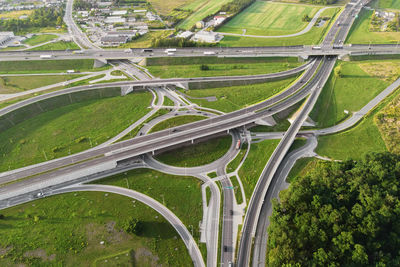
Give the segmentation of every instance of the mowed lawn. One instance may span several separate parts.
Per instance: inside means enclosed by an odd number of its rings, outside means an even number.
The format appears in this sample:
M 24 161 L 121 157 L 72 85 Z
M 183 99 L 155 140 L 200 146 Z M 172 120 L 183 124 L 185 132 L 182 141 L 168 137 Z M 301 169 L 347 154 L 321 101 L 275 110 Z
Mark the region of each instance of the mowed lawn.
M 400 1 L 398 0 L 378 0 L 378 6 L 379 8 L 388 9 L 400 9 Z
M 362 9 L 359 16 L 356 20 L 351 29 L 347 39 L 345 43 L 354 44 L 366 44 L 373 43 L 371 44 L 392 43 L 396 43 L 400 41 L 400 32 L 370 32 L 369 29 L 370 24 L 373 13 L 373 10 L 368 10 Z M 395 0 L 398 1 L 400 6 L 400 1 Z
M 223 5 L 231 1 L 232 0 L 207 0 L 202 2 L 205 2 L 203 3 L 199 3 L 199 5 L 190 5 L 191 8 L 195 7 L 198 9 L 190 9 L 194 11 L 194 13 L 192 14 L 178 25 L 177 28 L 185 29 L 187 30 L 191 28 L 197 22 L 203 19 L 208 16 L 213 14 L 218 11 L 221 7 Z M 186 10 L 190 8 L 186 7 L 182 7 L 182 9 Z
M 56 36 L 58 35 L 50 34 L 44 34 L 42 35 L 35 35 L 30 38 L 27 39 L 23 41 L 24 43 L 32 46 L 37 45 L 41 43 L 47 42 L 52 40 L 58 37 Z
M 317 127 L 322 128 L 333 126 L 351 115 L 351 113 L 359 110 L 383 90 L 400 75 L 400 60 L 372 61 L 365 61 L 339 62 L 335 68 L 341 68 L 341 77 L 336 77 L 332 74 L 324 88 L 311 114 L 311 118 L 317 123 Z M 349 115 L 345 114 L 345 110 L 349 111 Z
M 36 50 L 34 51 L 43 50 L 67 50 L 65 49 L 77 50 L 81 48 L 74 42 L 70 41 L 71 42 L 63 41 L 60 41 L 56 42 L 45 44 L 28 50 Z
M 2 253 L 0 259 L 0 266 L 191 266 L 192 262 L 186 247 L 179 235 L 169 222 L 158 213 L 146 205 L 127 197 L 99 192 L 78 192 L 53 196 L 9 208 L 1 211 L 5 218 L 1 220 L 0 229 L 0 249 Z M 137 218 L 143 224 L 143 231 L 140 235 L 126 233 L 122 228 L 129 218 Z
M 11 128 L 0 133 L 0 171 L 4 171 L 17 168 L 76 153 L 100 144 L 121 132 L 134 122 L 149 112 L 148 106 L 152 98 L 151 93 L 134 93 L 123 97 L 115 97 L 97 100 L 90 100 L 66 106 L 50 111 L 46 112 L 24 121 Z
M 262 35 L 266 36 L 281 35 L 295 33 L 305 28 L 308 22 L 302 22 L 303 15 L 307 15 L 312 18 L 321 7 L 307 5 L 289 4 L 269 2 L 257 1 L 235 17 L 225 25 L 219 29 L 220 32 L 235 33 L 241 34 L 243 29 L 246 29 L 246 34 L 253 35 Z
M 233 36 L 225 36 L 220 43 L 221 46 L 234 47 L 238 47 L 271 46 L 278 46 L 301 45 L 313 45 L 320 44 L 328 31 L 330 27 L 335 20 L 339 13 L 342 8 L 330 8 L 322 12 L 321 17 L 328 17 L 332 18 L 323 25 L 324 26 L 318 27 L 314 26 L 311 30 L 304 34 L 297 36 L 293 37 L 273 38 L 257 38 L 253 37 Z

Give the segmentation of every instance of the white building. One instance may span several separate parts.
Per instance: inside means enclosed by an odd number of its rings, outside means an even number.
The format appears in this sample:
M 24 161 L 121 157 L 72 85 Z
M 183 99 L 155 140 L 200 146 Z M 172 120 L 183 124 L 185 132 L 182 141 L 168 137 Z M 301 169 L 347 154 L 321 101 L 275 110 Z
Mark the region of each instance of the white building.
M 4 46 L 5 45 L 9 42 L 14 38 L 14 33 L 12 32 L 0 32 L 0 46 Z
M 120 16 L 125 15 L 127 14 L 127 10 L 114 10 L 116 11 L 112 11 L 111 15 L 114 16 Z
M 126 19 L 120 16 L 110 16 L 112 17 L 108 17 L 105 19 L 105 23 L 109 24 L 120 23 L 125 23 L 126 21 Z
M 192 36 L 193 36 L 194 33 L 190 31 L 184 31 L 186 32 L 182 32 L 177 35 L 177 38 L 186 38 L 184 39 L 189 38 Z
M 214 43 L 218 42 L 223 39 L 224 36 L 218 33 L 210 31 L 199 31 L 194 35 L 193 40 L 197 42 L 201 42 Z
M 126 43 L 129 39 L 128 37 L 124 36 L 105 36 L 101 38 L 101 44 L 104 46 L 117 46 Z

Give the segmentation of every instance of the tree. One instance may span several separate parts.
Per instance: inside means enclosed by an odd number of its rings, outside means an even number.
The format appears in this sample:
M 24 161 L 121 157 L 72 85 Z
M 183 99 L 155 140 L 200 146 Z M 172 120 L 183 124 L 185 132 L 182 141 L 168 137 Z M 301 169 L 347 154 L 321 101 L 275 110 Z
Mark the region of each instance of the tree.
M 345 162 L 320 163 L 306 175 L 298 178 L 284 191 L 280 195 L 280 204 L 275 200 L 273 204 L 273 210 L 268 231 L 267 262 L 268 266 L 298 265 L 303 266 L 399 266 L 400 259 L 400 155 L 388 153 L 372 153 L 357 161 L 350 160 Z
M 210 69 L 208 65 L 203 64 L 200 66 L 200 70 L 205 71 L 209 70 Z
M 342 77 L 342 73 L 341 66 L 340 64 L 339 66 L 335 67 L 334 72 L 335 77 L 338 78 Z
M 137 235 L 141 235 L 143 231 L 143 223 L 137 219 L 133 217 L 130 217 L 125 223 L 123 227 L 123 228 L 125 231 L 125 232 Z

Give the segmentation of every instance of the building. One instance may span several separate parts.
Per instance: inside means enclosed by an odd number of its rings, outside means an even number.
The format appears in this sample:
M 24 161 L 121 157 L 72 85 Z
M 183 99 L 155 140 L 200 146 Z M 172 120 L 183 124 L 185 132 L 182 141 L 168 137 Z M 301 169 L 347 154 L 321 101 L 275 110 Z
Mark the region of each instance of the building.
M 12 32 L 0 32 L 0 46 L 4 46 L 14 38 L 14 33 Z
M 191 37 L 191 35 L 192 37 L 194 33 L 190 31 L 187 31 L 179 33 L 176 37 L 179 38 L 184 38 L 186 39 Z
M 199 31 L 194 35 L 193 40 L 197 42 L 201 42 L 214 43 L 218 42 L 223 39 L 224 36 L 218 33 L 210 31 Z
M 104 22 L 108 24 L 121 23 L 125 23 L 126 21 L 126 19 L 120 16 L 110 16 L 112 17 L 107 17 Z
M 107 35 L 105 36 L 119 36 L 128 37 L 130 39 L 134 37 L 135 37 L 138 32 L 137 30 L 131 30 L 127 31 L 113 31 L 107 32 Z
M 220 16 L 214 16 L 213 20 L 214 22 L 214 26 L 220 25 L 222 22 L 226 20 L 226 17 Z
M 102 37 L 100 41 L 103 46 L 118 46 L 125 43 L 129 40 L 129 38 L 125 36 L 107 36 L 109 35 Z
M 114 16 L 122 16 L 127 14 L 127 10 L 114 10 L 116 11 L 112 11 L 111 15 Z
M 199 21 L 195 24 L 196 28 L 198 28 L 199 29 L 204 28 L 205 24 L 204 21 Z

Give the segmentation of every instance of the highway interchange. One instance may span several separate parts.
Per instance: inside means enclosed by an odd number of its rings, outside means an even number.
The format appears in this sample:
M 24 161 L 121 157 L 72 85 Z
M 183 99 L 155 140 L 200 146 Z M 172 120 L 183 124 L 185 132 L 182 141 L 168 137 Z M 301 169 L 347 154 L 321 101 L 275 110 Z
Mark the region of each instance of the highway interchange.
M 160 107 L 164 96 L 170 97 L 174 103 L 173 111 L 165 117 L 152 121 L 150 126 L 142 131 L 143 135 L 121 142 L 107 144 L 70 156 L 6 172 L 0 174 L 0 209 L 33 200 L 38 191 L 47 196 L 60 193 L 78 191 L 105 191 L 133 197 L 149 205 L 155 209 L 174 225 L 187 246 L 195 266 L 217 266 L 217 254 L 221 252 L 221 263 L 225 266 L 234 261 L 237 266 L 249 266 L 251 261 L 253 266 L 265 266 L 266 237 L 268 222 L 267 216 L 271 211 L 271 199 L 276 198 L 279 190 L 284 187 L 285 178 L 296 160 L 304 155 L 311 154 L 316 145 L 315 136 L 334 133 L 352 126 L 400 85 L 399 79 L 348 120 L 332 128 L 309 131 L 300 130 L 312 109 L 334 66 L 337 58 L 349 54 L 387 54 L 400 52 L 397 46 L 385 45 L 364 46 L 360 45 L 345 46 L 343 43 L 357 14 L 368 1 L 359 0 L 348 4 L 328 33 L 319 50 L 303 46 L 283 47 L 178 49 L 175 56 L 205 56 L 204 51 L 213 51 L 215 56 L 249 56 L 294 55 L 306 58 L 312 57 L 310 61 L 295 69 L 275 74 L 249 76 L 176 79 L 153 79 L 75 87 L 46 94 L 24 100 L 0 110 L 0 116 L 4 116 L 25 106 L 60 95 L 80 91 L 111 87 L 138 87 L 143 86 L 159 88 L 152 93 L 158 96 L 158 103 L 153 100 L 153 106 Z M 178 175 L 192 175 L 202 180 L 211 190 L 211 199 L 203 218 L 204 237 L 207 245 L 207 263 L 203 261 L 199 250 L 191 235 L 182 222 L 161 204 L 137 192 L 124 189 L 93 185 L 83 185 L 83 183 L 135 168 L 151 168 Z M 302 73 L 293 85 L 273 97 L 255 105 L 226 114 L 217 115 L 211 110 L 202 112 L 208 119 L 176 127 L 172 133 L 170 129 L 150 134 L 145 133 L 156 123 L 176 115 L 185 115 L 178 112 L 178 108 L 186 105 L 189 114 L 198 114 L 198 108 L 182 95 L 176 95 L 164 87 L 185 86 L 189 83 L 237 80 L 273 79 L 279 77 L 288 77 Z M 226 167 L 237 154 L 233 146 L 237 140 L 248 140 L 246 126 L 276 114 L 305 99 L 301 110 L 287 131 L 283 133 L 265 134 L 265 138 L 280 136 L 281 141 L 270 158 L 262 173 L 248 205 L 246 213 L 242 214 L 238 209 Z M 232 137 L 232 147 L 223 158 L 209 165 L 193 168 L 178 168 L 162 164 L 155 160 L 151 154 L 165 148 L 224 133 L 230 133 Z M 114 50 L 106 51 L 94 46 L 76 26 L 67 7 L 65 20 L 76 42 L 86 50 L 81 54 L 63 51 L 52 52 L 52 59 L 90 58 L 121 61 L 127 58 L 136 61 L 140 58 L 166 56 L 163 49 L 153 49 L 150 53 L 140 49 L 129 51 Z M 0 60 L 40 60 L 40 54 L 32 52 L 1 52 Z M 305 147 L 286 155 L 297 135 L 308 136 L 308 141 Z M 235 220 L 241 220 L 244 214 L 244 220 L 239 246 L 236 252 L 237 236 Z M 205 174 L 215 170 L 222 185 L 223 200 L 220 199 L 220 190 L 214 180 Z M 222 222 L 222 241 L 218 239 L 219 226 Z M 221 200 L 223 215 L 220 222 L 220 206 Z M 218 241 L 221 241 L 220 249 L 218 253 Z M 131 159 L 131 163 L 126 164 L 126 159 Z M 67 6 L 71 5 L 73 1 L 69 0 Z M 334 46 L 341 46 L 341 49 L 335 49 Z

